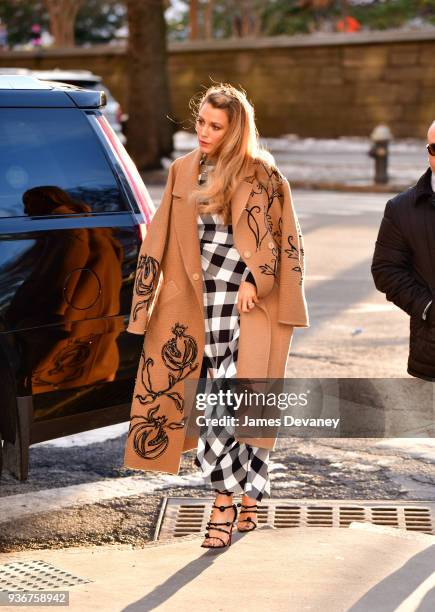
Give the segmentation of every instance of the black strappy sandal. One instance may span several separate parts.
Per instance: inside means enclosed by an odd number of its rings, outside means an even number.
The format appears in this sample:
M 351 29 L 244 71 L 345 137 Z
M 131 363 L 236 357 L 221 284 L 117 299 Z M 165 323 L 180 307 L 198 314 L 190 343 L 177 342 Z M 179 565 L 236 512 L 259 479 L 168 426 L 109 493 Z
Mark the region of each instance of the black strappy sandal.
M 207 524 L 207 530 L 211 528 L 213 531 L 218 530 L 225 533 L 229 535 L 228 541 L 224 543 L 224 540 L 218 536 L 211 536 L 208 531 L 205 534 L 205 538 L 211 539 L 215 538 L 221 541 L 222 545 L 201 544 L 201 547 L 208 548 L 223 548 L 231 545 L 231 542 L 233 526 L 236 520 L 237 516 L 237 508 L 235 504 L 227 505 L 228 506 L 222 505 L 216 506 L 218 505 L 213 504 L 212 508 L 218 508 L 222 512 L 227 508 L 234 508 L 234 518 L 232 522 L 228 521 L 224 522 L 215 522 L 209 521 Z M 224 525 L 230 528 L 229 532 L 218 525 Z
M 253 530 L 257 527 L 257 523 L 250 517 L 245 518 L 247 519 L 241 519 L 241 522 L 247 522 L 250 524 L 249 528 L 241 529 L 238 526 L 237 528 L 239 532 L 248 532 Z M 240 510 L 239 515 L 243 513 L 249 513 L 251 508 L 252 510 L 253 508 L 257 511 L 258 509 L 256 504 L 249 506 L 244 505 L 240 503 L 236 504 L 240 507 L 245 508 L 244 510 Z

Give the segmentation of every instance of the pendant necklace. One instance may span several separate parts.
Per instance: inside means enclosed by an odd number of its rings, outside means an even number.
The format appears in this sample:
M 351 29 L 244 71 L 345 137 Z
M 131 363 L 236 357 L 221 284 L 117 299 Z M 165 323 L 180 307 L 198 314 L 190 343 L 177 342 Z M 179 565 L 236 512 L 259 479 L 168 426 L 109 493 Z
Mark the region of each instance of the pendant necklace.
M 208 161 L 205 153 L 204 152 L 201 156 L 199 164 L 200 166 L 200 171 L 198 177 L 198 182 L 200 185 L 204 184 L 207 180 L 208 174 L 210 170 L 214 168 L 214 164 L 213 164 L 209 161 Z

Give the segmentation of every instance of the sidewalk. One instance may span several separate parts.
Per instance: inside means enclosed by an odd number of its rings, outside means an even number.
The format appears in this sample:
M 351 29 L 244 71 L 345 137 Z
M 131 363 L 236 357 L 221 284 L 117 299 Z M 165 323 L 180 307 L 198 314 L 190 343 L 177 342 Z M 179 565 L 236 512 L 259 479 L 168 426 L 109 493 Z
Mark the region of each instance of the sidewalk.
M 135 549 L 128 545 L 42 550 L 0 554 L 0 577 L 5 569 L 4 564 L 21 561 L 42 560 L 89 582 L 69 587 L 70 596 L 69 609 L 73 611 L 94 610 L 143 612 L 156 609 L 161 610 L 227 612 L 236 609 L 242 612 L 258 609 L 278 611 L 367 612 L 410 611 L 429 612 L 435 610 L 435 536 L 355 522 L 348 528 L 297 528 L 277 529 L 265 526 L 250 534 L 234 534 L 232 546 L 222 551 L 201 549 L 202 536 L 190 536 Z

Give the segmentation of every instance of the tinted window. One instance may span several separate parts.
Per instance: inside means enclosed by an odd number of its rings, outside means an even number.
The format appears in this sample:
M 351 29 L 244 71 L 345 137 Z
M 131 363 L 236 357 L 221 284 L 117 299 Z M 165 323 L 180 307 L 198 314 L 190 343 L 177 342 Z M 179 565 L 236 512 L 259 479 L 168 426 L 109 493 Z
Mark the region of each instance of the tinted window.
M 102 150 L 101 146 L 84 113 L 77 109 L 44 109 L 2 108 L 0 115 L 0 217 L 52 215 L 91 212 L 116 212 L 125 208 L 116 180 Z

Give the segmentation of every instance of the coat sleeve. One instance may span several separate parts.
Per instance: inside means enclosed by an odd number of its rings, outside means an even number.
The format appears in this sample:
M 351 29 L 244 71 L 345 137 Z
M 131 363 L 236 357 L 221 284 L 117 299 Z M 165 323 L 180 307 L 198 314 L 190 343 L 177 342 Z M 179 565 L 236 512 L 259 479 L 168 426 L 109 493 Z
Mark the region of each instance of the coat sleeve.
M 309 327 L 309 320 L 304 288 L 305 268 L 305 257 L 303 236 L 294 207 L 289 183 L 287 179 L 279 173 L 276 189 L 281 206 L 281 237 L 279 247 L 279 269 L 278 273 L 279 291 L 278 322 L 298 327 Z
M 137 263 L 130 316 L 127 331 L 136 334 L 142 334 L 146 331 L 161 273 L 161 264 L 165 248 L 169 223 L 172 200 L 172 192 L 175 176 L 174 161 L 170 167 L 166 185 L 161 202 L 148 226 L 146 235 L 141 245 Z
M 386 205 L 375 246 L 371 269 L 372 274 L 376 288 L 386 295 L 386 299 L 392 302 L 411 316 L 415 316 L 421 318 L 425 308 L 433 296 L 427 287 L 418 280 L 412 266 L 413 257 L 412 252 L 396 218 L 395 211 L 395 206 L 392 200 L 389 200 Z
M 254 277 L 247 266 L 245 264 L 245 268 L 242 274 L 241 281 L 242 282 L 248 282 L 252 284 L 256 287 L 256 283 Z

